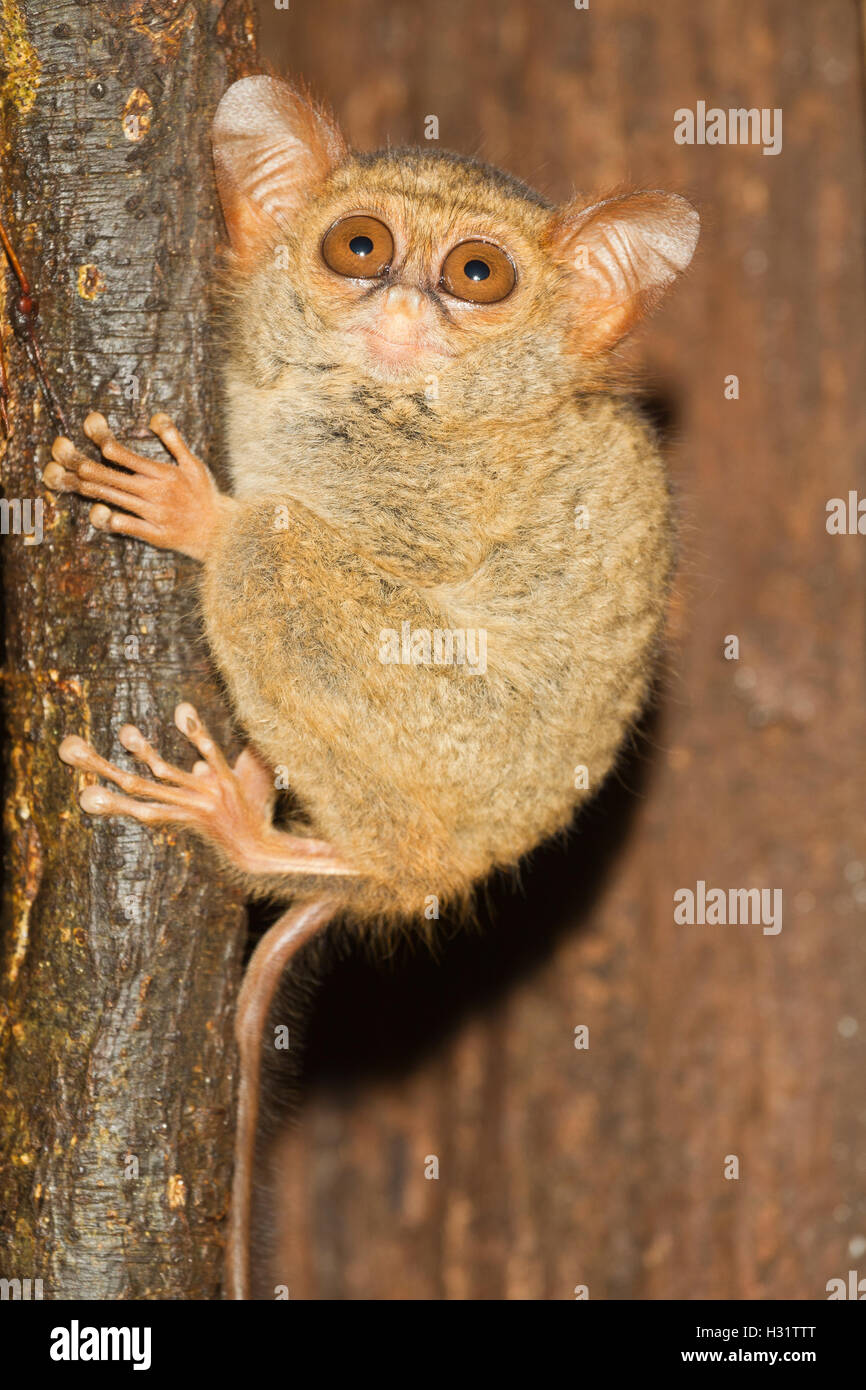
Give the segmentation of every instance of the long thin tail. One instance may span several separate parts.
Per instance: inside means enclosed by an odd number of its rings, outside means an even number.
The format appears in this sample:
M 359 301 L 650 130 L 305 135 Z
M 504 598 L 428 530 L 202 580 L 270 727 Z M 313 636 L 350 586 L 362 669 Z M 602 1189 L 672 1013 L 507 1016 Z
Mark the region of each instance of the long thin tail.
M 229 1300 L 247 1300 L 250 1294 L 250 1239 L 252 1196 L 259 1103 L 262 1040 L 272 1001 L 287 962 L 335 916 L 338 904 L 334 899 L 326 897 L 294 907 L 282 915 L 263 937 L 252 955 L 239 992 L 235 1028 L 240 1057 L 240 1071 L 234 1171 L 227 1251 L 226 1293 Z

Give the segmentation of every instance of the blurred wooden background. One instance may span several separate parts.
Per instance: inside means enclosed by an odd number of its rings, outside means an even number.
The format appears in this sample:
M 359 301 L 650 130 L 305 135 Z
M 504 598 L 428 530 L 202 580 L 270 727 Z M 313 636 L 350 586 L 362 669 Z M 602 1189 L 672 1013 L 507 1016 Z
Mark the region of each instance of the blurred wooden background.
M 682 518 L 683 556 L 672 620 L 669 682 L 639 744 L 565 850 L 544 851 L 525 874 L 523 896 L 496 893 L 485 935 L 443 944 L 438 961 L 407 953 L 378 968 L 357 952 L 330 973 L 316 1003 L 300 1132 L 281 1141 L 278 1274 L 296 1298 L 567 1299 L 583 1284 L 594 1299 L 824 1298 L 827 1280 L 866 1267 L 866 834 L 864 830 L 864 537 L 826 534 L 826 501 L 866 487 L 864 475 L 863 20 L 855 0 L 793 6 L 786 0 L 595 1 L 583 12 L 564 0 L 293 0 L 285 12 L 262 0 L 262 55 L 277 71 L 303 75 L 335 109 L 357 146 L 422 142 L 425 115 L 439 116 L 441 145 L 499 163 L 556 198 L 628 184 L 683 190 L 701 206 L 705 229 L 695 269 L 641 338 L 639 360 L 664 433 Z M 784 928 L 674 926 L 673 893 L 703 878 L 712 887 L 782 887 Z M 783 109 L 783 150 L 675 145 L 673 111 L 696 104 Z M 722 658 L 727 634 L 740 637 L 740 661 Z M 576 1025 L 589 1025 L 590 1050 L 574 1049 Z M 724 399 L 724 378 L 739 376 L 740 400 Z M 425 1156 L 439 1156 L 439 1180 L 425 1180 Z M 739 1181 L 723 1176 L 729 1154 L 739 1156 Z

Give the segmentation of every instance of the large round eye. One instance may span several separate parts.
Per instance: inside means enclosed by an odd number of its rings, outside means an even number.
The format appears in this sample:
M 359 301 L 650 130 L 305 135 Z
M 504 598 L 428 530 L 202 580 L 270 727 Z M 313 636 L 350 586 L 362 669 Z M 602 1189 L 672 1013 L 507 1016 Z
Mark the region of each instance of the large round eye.
M 491 303 L 504 299 L 514 287 L 516 276 L 514 265 L 506 252 L 494 244 L 479 240 L 469 240 L 458 244 L 448 254 L 442 266 L 440 283 L 451 294 L 460 299 L 480 303 Z
M 368 215 L 358 214 L 345 217 L 333 224 L 325 236 L 321 248 L 323 258 L 330 269 L 343 276 L 359 278 L 372 278 L 380 275 L 390 265 L 394 250 L 393 239 L 389 230 L 380 220 Z

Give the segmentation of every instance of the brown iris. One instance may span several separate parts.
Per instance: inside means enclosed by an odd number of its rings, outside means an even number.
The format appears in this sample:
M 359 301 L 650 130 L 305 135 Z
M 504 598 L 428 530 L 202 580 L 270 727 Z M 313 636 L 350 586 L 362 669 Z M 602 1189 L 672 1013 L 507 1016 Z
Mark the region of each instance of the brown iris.
M 362 213 L 345 217 L 334 223 L 324 237 L 321 248 L 323 259 L 330 269 L 343 276 L 359 278 L 371 278 L 381 275 L 391 263 L 394 251 L 393 238 L 388 228 L 376 218 Z
M 458 244 L 448 254 L 443 263 L 440 282 L 449 293 L 460 299 L 478 303 L 491 303 L 504 299 L 513 289 L 516 279 L 514 265 L 506 252 L 494 244 L 479 240 L 469 240 Z

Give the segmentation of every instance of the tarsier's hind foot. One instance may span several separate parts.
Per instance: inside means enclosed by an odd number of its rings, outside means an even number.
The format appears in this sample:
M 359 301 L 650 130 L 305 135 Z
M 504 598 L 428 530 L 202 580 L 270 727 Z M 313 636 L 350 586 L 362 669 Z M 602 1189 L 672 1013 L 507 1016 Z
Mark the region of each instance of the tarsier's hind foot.
M 160 548 L 175 550 L 201 560 L 207 555 L 213 530 L 221 511 L 234 505 L 230 498 L 220 493 L 206 465 L 191 452 L 167 414 L 154 414 L 149 425 L 175 460 L 176 464 L 136 454 L 118 441 L 101 414 L 91 413 L 84 422 L 83 431 L 99 448 L 104 458 L 120 467 L 110 467 L 86 456 L 65 436 L 56 437 L 52 446 L 52 460 L 43 473 L 43 480 L 50 489 L 97 500 L 90 513 L 91 524 L 98 529 L 140 539 Z
M 78 800 L 85 813 L 101 816 L 122 815 L 152 826 L 184 826 L 215 846 L 232 865 L 249 875 L 278 874 L 352 875 L 354 871 L 324 842 L 287 834 L 274 828 L 272 818 L 275 795 L 271 773 L 251 750 L 244 750 L 232 768 L 191 704 L 183 703 L 175 711 L 175 724 L 202 756 L 190 773 L 164 761 L 135 726 L 125 725 L 118 734 L 120 744 L 148 767 L 157 781 L 126 771 L 105 759 L 80 737 L 69 736 L 60 744 L 59 757 L 70 766 L 98 776 L 120 788 L 120 793 L 104 786 L 87 785 Z
M 117 735 L 122 746 L 148 767 L 157 781 L 126 771 L 105 759 L 80 737 L 66 737 L 58 750 L 61 760 L 85 772 L 94 773 L 122 789 L 123 795 L 104 786 L 88 785 L 82 791 L 79 799 L 82 809 L 92 815 L 127 815 L 149 825 L 187 825 L 214 839 L 220 820 L 227 830 L 234 829 L 240 841 L 243 818 L 269 820 L 270 798 L 260 782 L 247 787 L 241 772 L 231 769 L 191 705 L 182 703 L 175 712 L 175 723 L 202 755 L 190 773 L 167 762 L 151 746 L 140 731 L 132 725 L 124 725 Z

